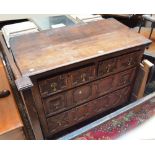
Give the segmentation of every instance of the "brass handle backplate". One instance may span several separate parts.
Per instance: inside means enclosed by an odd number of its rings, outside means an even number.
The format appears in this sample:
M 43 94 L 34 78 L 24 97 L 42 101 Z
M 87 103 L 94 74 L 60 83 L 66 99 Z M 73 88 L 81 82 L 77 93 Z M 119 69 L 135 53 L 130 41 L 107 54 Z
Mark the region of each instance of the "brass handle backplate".
M 133 59 L 130 57 L 128 61 L 128 66 L 132 64 Z
M 56 86 L 57 88 L 57 83 L 53 82 L 51 85 L 52 90 L 53 92 L 57 91 Z
M 82 73 L 84 74 L 81 74 L 81 78 L 84 83 L 86 80 L 86 75 L 87 77 L 86 73 Z

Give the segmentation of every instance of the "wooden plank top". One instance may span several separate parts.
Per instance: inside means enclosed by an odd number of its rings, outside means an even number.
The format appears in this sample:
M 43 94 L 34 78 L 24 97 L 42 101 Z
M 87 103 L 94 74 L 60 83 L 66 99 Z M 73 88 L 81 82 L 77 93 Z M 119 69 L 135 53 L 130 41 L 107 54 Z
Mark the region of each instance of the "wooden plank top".
M 57 68 L 63 66 L 71 64 L 99 56 L 112 53 L 121 50 L 151 43 L 151 41 L 149 40 L 120 23 L 114 19 L 108 19 L 92 22 L 87 24 L 77 25 L 70 27 L 59 28 L 54 30 L 48 30 L 16 37 L 10 40 L 11 48 L 15 58 L 16 63 L 20 71 L 23 76 L 29 76 L 37 74 Z
M 16 102 L 15 102 L 11 88 L 9 84 L 5 70 L 1 58 L 0 61 L 0 90 L 8 89 L 11 93 L 8 97 L 2 98 L 0 98 L 0 136 L 16 129 L 24 127 L 20 117 L 17 106 L 16 107 Z

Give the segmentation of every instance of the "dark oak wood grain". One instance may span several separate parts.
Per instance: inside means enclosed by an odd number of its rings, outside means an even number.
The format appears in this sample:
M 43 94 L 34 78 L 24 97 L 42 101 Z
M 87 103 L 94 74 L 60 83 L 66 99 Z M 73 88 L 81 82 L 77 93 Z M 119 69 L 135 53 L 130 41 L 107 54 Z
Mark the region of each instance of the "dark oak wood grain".
M 23 36 L 16 37 L 11 39 L 10 44 L 11 44 L 11 48 L 15 57 L 16 62 L 22 74 L 27 76 L 32 75 L 53 69 L 63 66 L 71 64 L 102 55 L 106 55 L 107 54 L 116 52 L 124 49 L 142 45 L 146 45 L 150 43 L 150 40 L 147 39 L 133 31 L 127 27 L 121 24 L 117 21 L 113 19 L 103 20 L 95 22 L 89 23 L 91 24 L 78 25 L 71 27 L 62 28 L 55 30 L 49 30 Z
M 125 88 L 112 93 L 103 97 L 97 99 L 75 108 L 60 114 L 53 117 L 51 117 L 47 119 L 49 128 L 49 133 L 50 131 L 52 135 L 53 134 L 66 128 L 78 123 L 91 117 L 107 110 L 122 104 L 126 102 L 128 100 L 130 93 L 130 89 L 129 87 L 125 87 Z

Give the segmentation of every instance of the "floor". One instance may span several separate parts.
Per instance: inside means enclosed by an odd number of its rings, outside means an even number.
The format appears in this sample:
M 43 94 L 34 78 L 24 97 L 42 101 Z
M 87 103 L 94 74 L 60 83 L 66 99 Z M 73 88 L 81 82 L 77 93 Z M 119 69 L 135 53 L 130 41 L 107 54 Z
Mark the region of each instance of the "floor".
M 154 126 L 155 122 L 155 116 L 153 117 L 146 122 L 140 126 L 132 130 L 118 138 L 116 139 L 121 140 L 155 140 L 155 124 Z
M 149 48 L 149 49 L 146 50 L 148 51 L 152 54 L 155 54 L 155 28 L 150 39 L 152 42 L 152 43 Z M 144 28 L 142 27 L 140 34 L 141 34 L 148 38 L 150 33 L 150 30 L 152 29 L 148 28 Z M 138 31 L 138 28 L 136 28 L 135 31 Z

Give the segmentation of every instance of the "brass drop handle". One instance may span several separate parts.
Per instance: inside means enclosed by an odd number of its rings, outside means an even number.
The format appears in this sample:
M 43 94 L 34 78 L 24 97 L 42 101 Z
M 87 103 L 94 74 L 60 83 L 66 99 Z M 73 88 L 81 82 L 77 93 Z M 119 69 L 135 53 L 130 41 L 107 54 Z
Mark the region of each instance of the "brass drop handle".
M 10 91 L 8 90 L 1 90 L 0 93 L 0 98 L 8 97 L 10 95 Z
M 106 68 L 108 74 L 111 68 L 111 65 L 109 63 L 107 67 Z
M 130 57 L 128 61 L 128 65 L 131 65 L 133 59 Z
M 86 80 L 86 75 L 87 77 L 86 73 L 83 73 L 81 76 L 82 81 L 85 82 Z
M 53 82 L 51 85 L 52 90 L 54 93 L 57 89 L 56 90 L 57 84 L 58 83 Z

